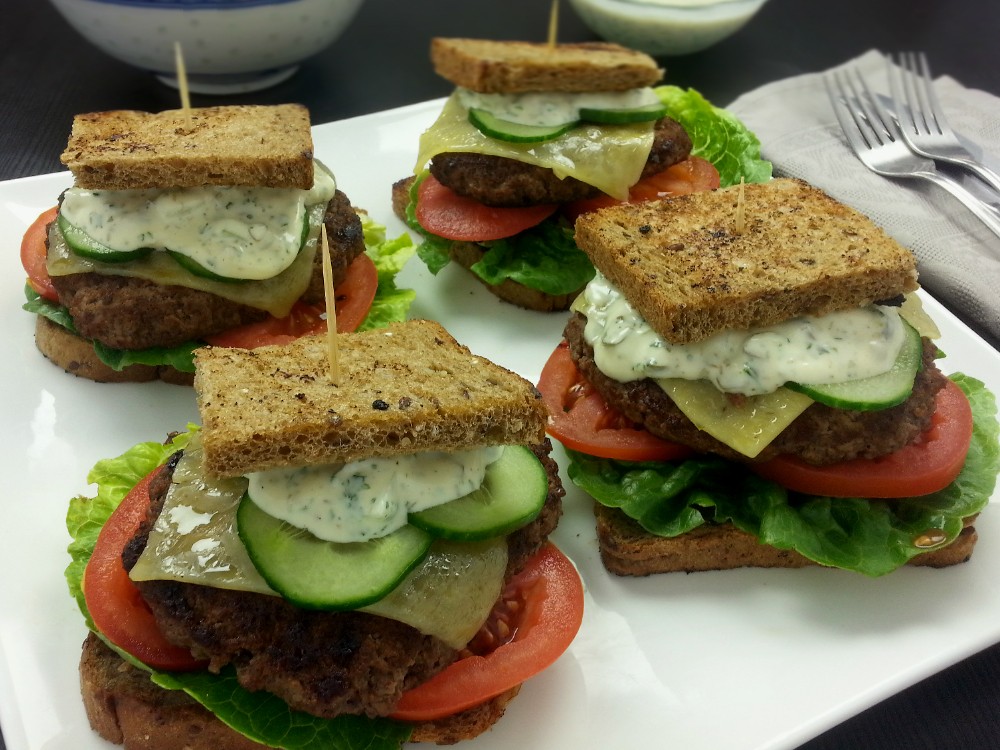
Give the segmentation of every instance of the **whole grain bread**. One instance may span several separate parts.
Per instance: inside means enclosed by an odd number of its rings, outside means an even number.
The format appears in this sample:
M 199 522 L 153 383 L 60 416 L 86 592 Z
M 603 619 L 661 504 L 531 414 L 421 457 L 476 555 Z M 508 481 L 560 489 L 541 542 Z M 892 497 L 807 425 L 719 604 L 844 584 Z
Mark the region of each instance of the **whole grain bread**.
M 128 750 L 259 750 L 264 747 L 225 725 L 206 709 L 180 690 L 166 690 L 154 684 L 145 673 L 123 660 L 91 632 L 83 643 L 79 669 L 82 698 L 88 719 L 95 732 L 110 742 L 123 745 Z M 508 703 L 517 695 L 519 685 L 486 703 L 450 717 L 414 725 L 411 741 L 450 744 L 474 737 L 489 729 L 502 715 Z
M 220 185 L 258 186 L 309 189 L 313 183 L 313 148 L 308 110 L 301 105 L 288 104 L 272 106 L 245 105 L 169 110 L 156 113 L 122 110 L 83 114 L 75 116 L 68 144 L 60 159 L 73 173 L 77 186 L 89 189 L 115 190 Z
M 462 347 L 439 323 L 419 319 L 367 332 L 337 336 L 339 376 L 336 385 L 331 379 L 326 336 L 305 337 L 286 346 L 272 346 L 249 350 L 208 347 L 195 352 L 196 373 L 194 384 L 202 420 L 205 472 L 222 477 L 279 467 L 345 462 L 367 457 L 402 455 L 431 450 L 454 451 L 480 446 L 508 444 L 535 445 L 543 441 L 547 412 L 537 390 L 526 380 Z
M 725 570 L 747 567 L 774 568 L 800 568 L 817 564 L 792 550 L 784 550 L 762 544 L 752 535 L 727 524 L 700 527 L 677 537 L 669 538 L 652 535 L 619 510 L 594 503 L 598 543 L 602 562 L 609 572 L 622 576 L 643 576 L 662 573 Z M 909 560 L 911 566 L 946 567 L 969 561 L 978 536 L 971 518 L 956 540 L 948 546 L 923 553 Z
M 158 366 L 139 364 L 128 365 L 120 370 L 113 369 L 100 360 L 92 342 L 77 335 L 39 314 L 36 318 L 35 342 L 38 349 L 46 358 L 69 373 L 87 379 L 103 383 L 144 382 L 159 380 L 173 384 L 190 386 L 193 381 L 193 373 L 183 372 L 167 365 Z
M 511 279 L 506 279 L 499 284 L 489 284 L 473 274 L 476 280 L 481 282 L 486 289 L 499 298 L 507 302 L 523 308 L 540 312 L 558 312 L 567 310 L 583 288 L 568 294 L 550 294 L 524 285 Z M 455 262 L 467 269 L 481 260 L 487 250 L 485 246 L 469 241 L 450 241 L 448 247 L 449 256 Z M 415 178 L 411 176 L 397 181 L 392 186 L 392 205 L 394 214 L 402 221 L 406 222 L 406 209 L 409 202 L 409 190 Z
M 615 206 L 581 216 L 574 227 L 577 244 L 592 260 L 596 268 L 623 292 L 654 330 L 671 343 L 699 341 L 725 329 L 740 329 L 773 324 L 801 314 L 823 314 L 887 300 L 917 288 L 916 262 L 911 252 L 897 243 L 868 218 L 804 182 L 792 179 L 774 179 L 767 183 L 733 187 L 650 202 Z M 742 232 L 738 226 L 738 206 L 741 189 L 744 193 Z
M 652 58 L 643 53 L 610 43 L 600 42 L 549 44 L 518 41 L 501 41 L 459 38 L 433 38 L 430 55 L 436 73 L 454 84 L 482 93 L 576 92 L 617 91 L 654 85 L 663 77 L 663 71 Z

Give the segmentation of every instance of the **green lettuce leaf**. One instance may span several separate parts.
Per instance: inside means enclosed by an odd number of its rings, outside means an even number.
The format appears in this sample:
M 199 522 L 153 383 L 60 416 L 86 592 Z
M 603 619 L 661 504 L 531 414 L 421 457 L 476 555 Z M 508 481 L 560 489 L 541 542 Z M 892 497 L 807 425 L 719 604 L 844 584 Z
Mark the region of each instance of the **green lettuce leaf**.
M 268 746 L 293 750 L 321 747 L 333 750 L 398 750 L 410 736 L 410 726 L 393 721 L 352 716 L 324 719 L 291 710 L 283 701 L 268 693 L 247 691 L 240 686 L 232 670 L 225 670 L 219 675 L 203 672 L 181 674 L 156 672 L 108 642 L 111 648 L 136 667 L 148 672 L 152 681 L 163 688 L 183 690 L 229 726 L 253 740 Z M 187 443 L 197 426 L 189 424 L 188 431 L 174 436 L 169 444 L 150 442 L 138 444 L 117 457 L 99 461 L 88 474 L 88 482 L 98 485 L 94 497 L 76 496 L 70 502 L 65 520 L 71 539 L 68 550 L 71 560 L 65 572 L 67 584 L 85 619 L 88 628 L 96 632 L 82 592 L 83 571 L 92 554 L 100 529 L 134 485 Z
M 550 218 L 535 226 L 512 237 L 492 242 L 482 258 L 471 266 L 471 270 L 488 284 L 495 285 L 509 279 L 528 287 L 553 295 L 569 294 L 582 288 L 594 277 L 595 270 L 588 258 L 574 243 L 572 227 L 564 219 Z
M 760 143 L 757 137 L 737 118 L 725 110 L 711 104 L 698 91 L 671 86 L 662 86 L 654 89 L 661 100 L 668 108 L 668 115 L 681 124 L 692 140 L 692 154 L 706 159 L 714 164 L 720 173 L 720 180 L 723 187 L 739 183 L 741 177 L 748 183 L 765 182 L 771 179 L 772 171 L 771 163 L 760 158 Z
M 367 254 L 374 262 L 378 275 L 378 287 L 370 310 L 357 330 L 362 331 L 384 327 L 390 323 L 404 321 L 416 295 L 413 289 L 400 289 L 396 284 L 396 276 L 414 254 L 415 249 L 409 236 L 404 233 L 393 239 L 386 239 L 386 227 L 376 222 L 365 213 L 360 213 Z
M 572 481 L 605 506 L 618 508 L 652 534 L 668 537 L 677 536 L 704 524 L 729 522 L 775 548 L 794 550 L 817 563 L 877 577 L 889 573 L 926 550 L 913 542 L 929 531 L 941 532 L 949 544 L 962 531 L 963 519 L 981 511 L 992 496 L 1000 469 L 996 399 L 979 380 L 960 374 L 951 377 L 968 396 L 974 415 L 973 437 L 964 467 L 954 482 L 943 490 L 921 497 L 887 501 L 852 498 L 832 498 L 791 493 L 730 461 L 701 457 L 678 462 L 626 462 L 595 458 L 569 450 L 568 474 Z
M 375 264 L 378 274 L 378 286 L 371 308 L 357 330 L 366 330 L 383 327 L 392 322 L 404 321 L 415 295 L 415 291 L 396 287 L 395 277 L 415 251 L 409 236 L 404 234 L 394 239 L 386 239 L 386 227 L 376 222 L 365 213 L 360 213 L 367 254 Z M 117 371 L 134 364 L 154 366 L 169 365 L 182 372 L 194 372 L 193 352 L 202 342 L 187 342 L 175 347 L 159 347 L 136 350 L 115 349 L 93 341 L 97 356 L 106 365 Z M 27 302 L 21 307 L 26 311 L 43 316 L 77 334 L 69 311 L 63 306 L 44 299 L 26 283 L 25 292 Z

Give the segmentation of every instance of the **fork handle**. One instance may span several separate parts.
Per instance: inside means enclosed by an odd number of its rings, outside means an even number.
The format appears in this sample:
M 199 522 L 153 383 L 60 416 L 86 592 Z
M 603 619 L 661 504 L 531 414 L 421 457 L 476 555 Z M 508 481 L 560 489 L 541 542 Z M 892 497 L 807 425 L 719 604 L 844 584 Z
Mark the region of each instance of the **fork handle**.
M 924 177 L 945 190 L 962 203 L 995 234 L 1000 238 L 1000 213 L 973 194 L 957 182 L 935 171 L 923 171 L 914 174 Z
M 992 188 L 1000 195 L 1000 175 L 991 169 L 973 160 L 963 157 L 953 157 L 949 160 L 971 171 Z

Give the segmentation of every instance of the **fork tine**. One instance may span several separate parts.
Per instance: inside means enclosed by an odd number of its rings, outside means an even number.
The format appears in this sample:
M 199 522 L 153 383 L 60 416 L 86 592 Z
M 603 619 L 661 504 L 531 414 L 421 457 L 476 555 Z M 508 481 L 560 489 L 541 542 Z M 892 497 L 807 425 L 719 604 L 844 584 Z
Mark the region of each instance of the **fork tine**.
M 863 130 L 854 109 L 849 103 L 844 81 L 841 73 L 836 71 L 831 74 L 822 78 L 833 107 L 835 115 L 847 140 L 850 147 L 859 154 L 864 150 L 872 148 L 872 144 L 865 137 Z

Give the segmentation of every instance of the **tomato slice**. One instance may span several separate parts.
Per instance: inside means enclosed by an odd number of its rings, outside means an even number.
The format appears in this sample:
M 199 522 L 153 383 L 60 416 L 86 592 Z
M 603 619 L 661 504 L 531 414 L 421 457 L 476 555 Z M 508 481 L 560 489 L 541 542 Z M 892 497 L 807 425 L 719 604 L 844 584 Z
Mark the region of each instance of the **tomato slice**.
M 690 448 L 664 440 L 633 424 L 622 415 L 610 407 L 579 371 L 570 354 L 567 342 L 561 341 L 542 369 L 538 386 L 549 412 L 547 432 L 567 448 L 598 457 L 632 461 L 668 461 L 686 457 L 694 453 Z
M 266 345 L 285 344 L 305 335 L 326 333 L 325 306 L 296 302 L 288 316 L 279 319 L 272 317 L 262 321 L 245 325 L 206 337 L 206 342 L 210 345 L 251 349 Z M 366 316 L 377 291 L 378 281 L 377 269 L 369 256 L 361 254 L 348 266 L 344 280 L 335 289 L 336 301 L 337 329 L 339 333 L 352 332 L 360 325 Z
M 656 174 L 643 178 L 629 190 L 629 202 L 639 202 L 719 188 L 720 182 L 719 173 L 712 163 L 700 157 L 693 156 Z M 620 201 L 606 194 L 593 198 L 577 201 L 567 205 L 563 211 L 572 221 L 582 214 L 608 206 L 620 204 Z
M 515 235 L 540 223 L 556 211 L 557 204 L 546 204 L 526 207 L 508 208 L 486 206 L 472 199 L 459 195 L 442 184 L 430 174 L 418 186 L 415 213 L 417 220 L 424 229 L 431 233 L 447 239 L 462 241 L 484 241 L 501 239 Z
M 151 667 L 168 671 L 188 671 L 203 667 L 205 663 L 195 660 L 188 650 L 170 643 L 162 634 L 151 611 L 125 570 L 121 557 L 125 545 L 135 534 L 146 514 L 150 504 L 149 485 L 160 469 L 156 469 L 139 482 L 128 494 L 111 516 L 100 532 L 91 558 L 85 570 L 82 587 L 88 609 L 96 627 L 111 642 Z
M 28 283 L 41 297 L 54 302 L 59 302 L 58 294 L 53 285 L 46 268 L 46 246 L 45 242 L 48 225 L 58 217 L 58 206 L 46 210 L 35 219 L 23 236 L 20 249 L 20 257 L 22 265 L 28 275 Z
M 580 578 L 573 564 L 552 544 L 548 542 L 528 563 L 506 588 L 502 598 L 514 605 L 510 609 L 512 638 L 484 654 L 471 653 L 448 667 L 428 681 L 404 693 L 391 718 L 412 722 L 427 721 L 451 715 L 483 703 L 518 685 L 548 667 L 566 650 L 579 630 L 583 614 L 583 590 Z
M 972 411 L 967 399 L 956 383 L 950 382 L 936 395 L 936 410 L 930 427 L 917 441 L 891 454 L 874 459 L 857 459 L 824 466 L 813 466 L 791 456 L 782 456 L 752 466 L 755 472 L 792 490 L 809 494 L 837 497 L 888 498 L 916 497 L 938 491 L 949 485 L 960 473 L 970 446 L 973 426 Z

